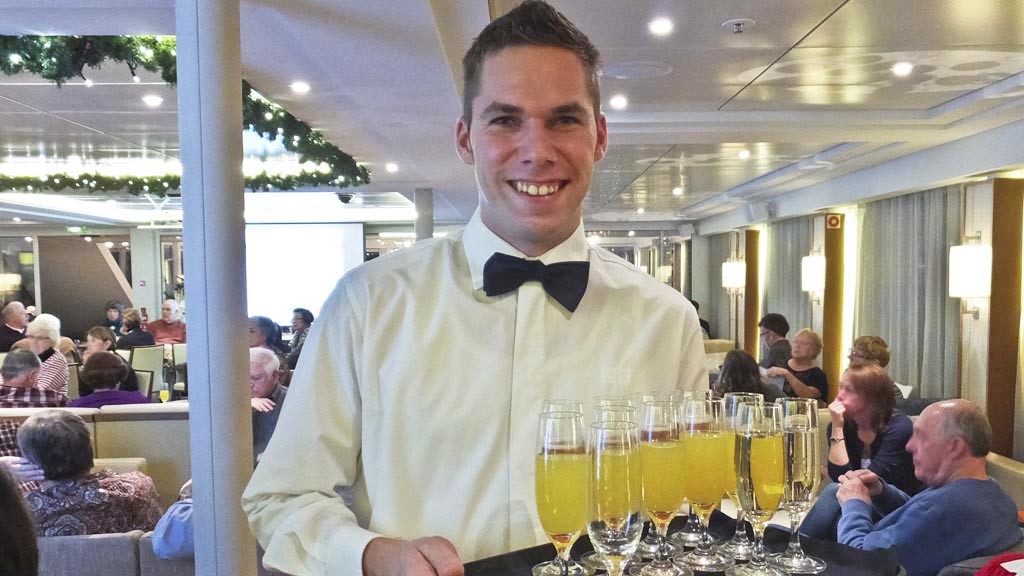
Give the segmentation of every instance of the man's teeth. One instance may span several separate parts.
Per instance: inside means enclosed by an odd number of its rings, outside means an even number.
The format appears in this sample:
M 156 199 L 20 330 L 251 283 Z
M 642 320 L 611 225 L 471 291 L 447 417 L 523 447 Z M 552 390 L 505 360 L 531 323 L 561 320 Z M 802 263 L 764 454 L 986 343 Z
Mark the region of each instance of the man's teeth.
M 560 185 L 556 184 L 538 185 L 525 183 L 527 182 L 518 181 L 515 186 L 519 192 L 537 196 L 544 196 L 552 194 L 558 191 Z

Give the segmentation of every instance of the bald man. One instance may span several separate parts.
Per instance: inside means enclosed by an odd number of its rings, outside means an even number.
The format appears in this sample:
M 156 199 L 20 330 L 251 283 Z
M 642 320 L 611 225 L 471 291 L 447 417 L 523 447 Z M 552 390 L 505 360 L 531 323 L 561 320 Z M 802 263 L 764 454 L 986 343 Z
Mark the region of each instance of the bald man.
M 930 405 L 915 422 L 913 435 L 905 447 L 913 456 L 915 475 L 929 487 L 911 498 L 867 470 L 852 471 L 840 477 L 837 497 L 843 509 L 838 528 L 838 542 L 864 550 L 893 548 L 910 576 L 933 576 L 945 566 L 971 557 L 996 554 L 1008 549 L 1020 541 L 1015 502 L 986 473 L 985 464 L 991 441 L 991 429 L 986 417 L 976 405 L 966 400 L 950 400 Z M 876 523 L 871 522 L 872 508 L 885 516 Z

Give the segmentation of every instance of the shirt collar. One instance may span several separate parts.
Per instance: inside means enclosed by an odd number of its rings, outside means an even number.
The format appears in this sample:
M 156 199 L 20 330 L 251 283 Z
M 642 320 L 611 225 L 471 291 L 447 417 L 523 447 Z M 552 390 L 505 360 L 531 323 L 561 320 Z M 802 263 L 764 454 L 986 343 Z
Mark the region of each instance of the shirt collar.
M 582 219 L 574 232 L 563 242 L 536 258 L 530 258 L 491 231 L 481 220 L 479 206 L 466 226 L 462 237 L 464 249 L 471 272 L 474 290 L 480 290 L 483 286 L 483 269 L 486 262 L 494 253 L 498 252 L 517 257 L 540 261 L 546 264 L 567 261 L 588 261 L 589 247 L 586 241 Z

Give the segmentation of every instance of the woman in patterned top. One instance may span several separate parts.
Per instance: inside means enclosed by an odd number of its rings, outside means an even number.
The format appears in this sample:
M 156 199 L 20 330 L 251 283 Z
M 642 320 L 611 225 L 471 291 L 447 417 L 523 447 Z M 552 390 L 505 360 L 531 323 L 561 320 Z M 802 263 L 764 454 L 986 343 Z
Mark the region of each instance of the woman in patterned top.
M 56 391 L 67 396 L 69 376 L 67 358 L 56 349 L 60 339 L 60 321 L 57 317 L 50 314 L 41 314 L 26 327 L 26 339 L 28 348 L 37 355 L 42 364 L 38 376 L 36 387 Z
M 116 473 L 107 470 L 92 472 L 93 458 L 88 429 L 81 417 L 64 410 L 45 410 L 27 419 L 18 429 L 18 441 L 23 457 L 41 468 L 45 477 L 40 489 L 25 492 L 25 501 L 34 519 L 37 536 L 57 536 L 117 533 L 135 530 L 151 531 L 162 514 L 152 479 L 140 472 Z

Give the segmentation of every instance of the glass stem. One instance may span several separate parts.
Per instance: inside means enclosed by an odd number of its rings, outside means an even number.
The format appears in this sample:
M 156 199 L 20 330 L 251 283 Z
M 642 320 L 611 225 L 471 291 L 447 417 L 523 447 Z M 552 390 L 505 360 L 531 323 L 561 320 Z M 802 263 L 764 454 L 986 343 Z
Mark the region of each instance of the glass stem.
M 753 551 L 748 565 L 751 567 L 762 568 L 767 567 L 766 558 L 766 553 L 763 541 L 763 529 L 759 530 L 757 526 L 754 526 L 754 535 L 755 535 Z
M 795 558 L 802 558 L 804 553 L 800 544 L 798 528 L 801 524 L 802 516 L 798 511 L 790 512 L 791 534 L 786 555 Z
M 653 564 L 660 567 L 668 565 L 670 556 L 668 552 L 667 537 L 668 523 L 660 523 L 654 522 L 657 545 L 655 556 Z
M 701 535 L 698 547 L 697 552 L 703 555 L 710 554 L 712 541 L 708 529 L 708 524 L 710 517 L 710 513 L 706 515 L 701 512 L 698 516 L 698 521 Z
M 733 542 L 743 544 L 747 544 L 748 539 L 744 523 L 744 513 L 742 509 L 738 509 L 736 520 L 736 527 L 733 539 Z
M 561 576 L 569 576 L 570 560 L 570 552 L 571 546 L 566 546 L 559 550 L 555 560 L 559 565 Z

